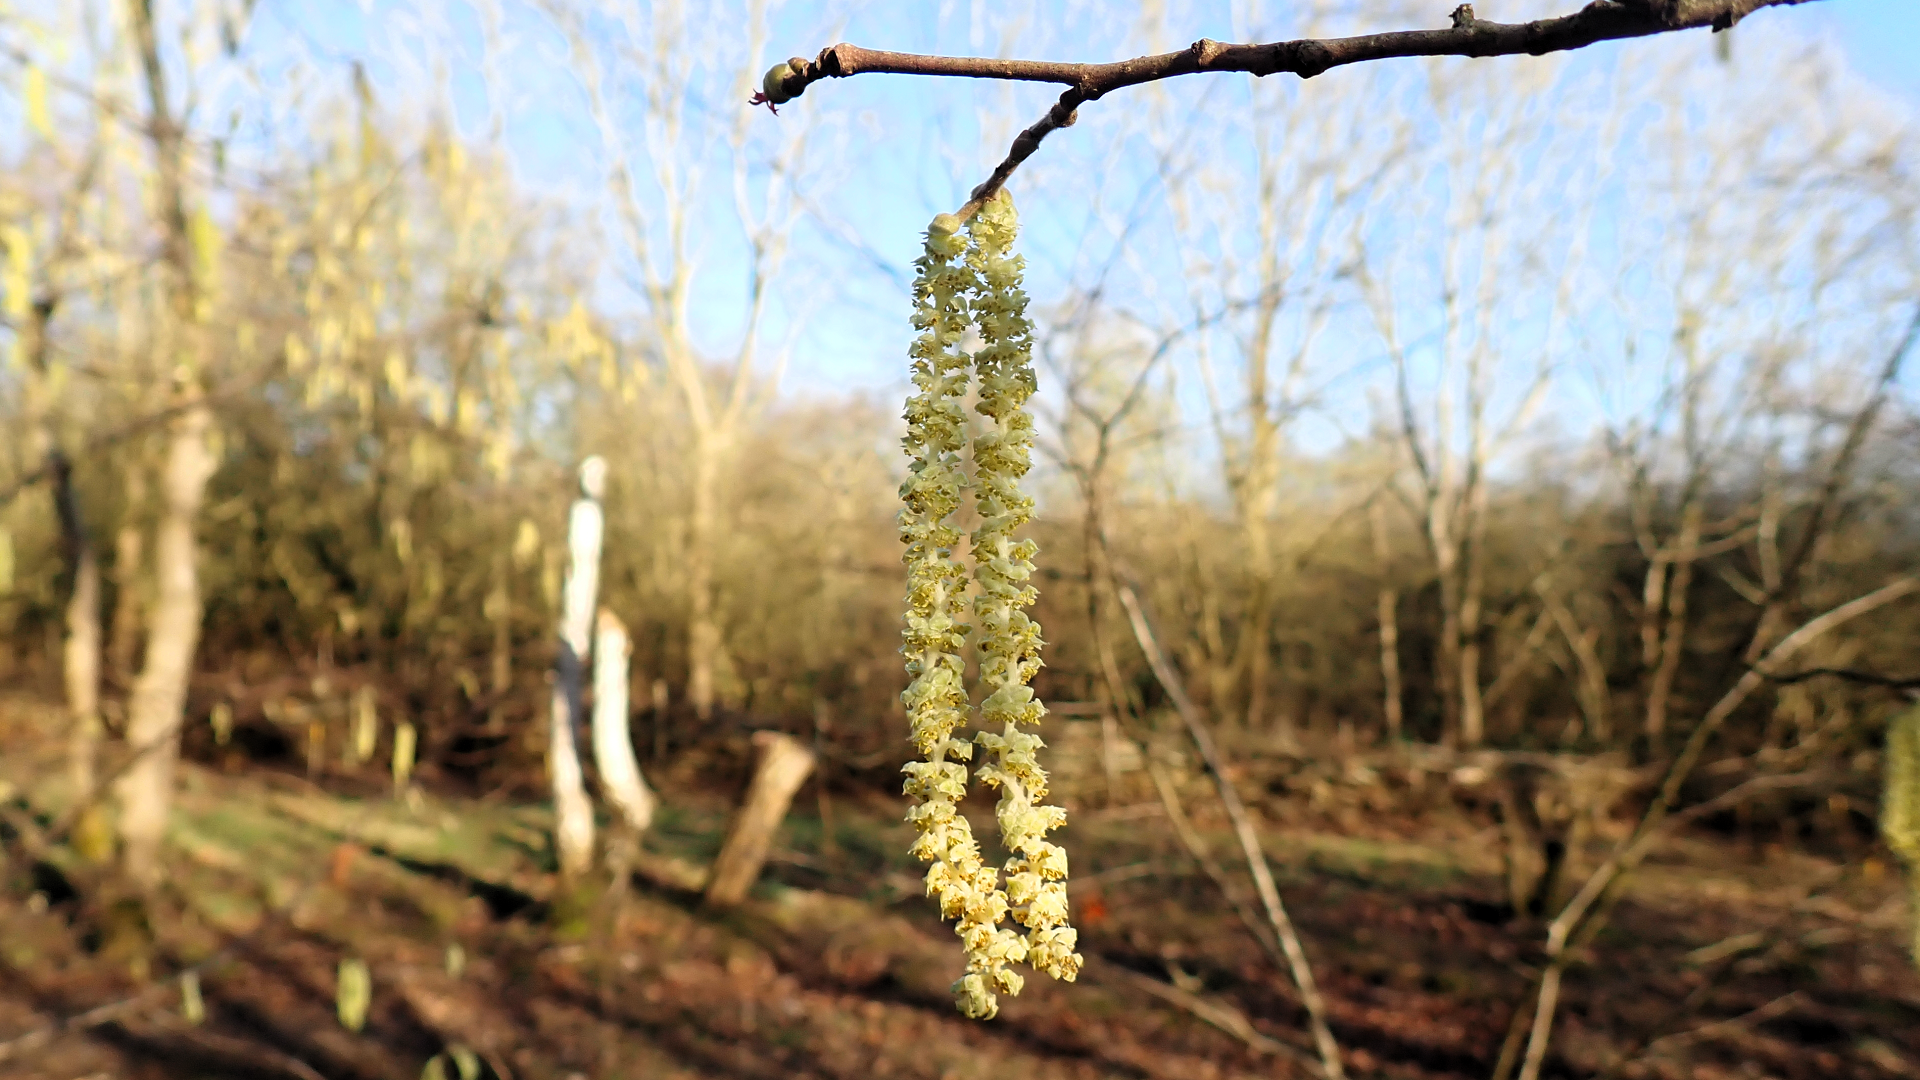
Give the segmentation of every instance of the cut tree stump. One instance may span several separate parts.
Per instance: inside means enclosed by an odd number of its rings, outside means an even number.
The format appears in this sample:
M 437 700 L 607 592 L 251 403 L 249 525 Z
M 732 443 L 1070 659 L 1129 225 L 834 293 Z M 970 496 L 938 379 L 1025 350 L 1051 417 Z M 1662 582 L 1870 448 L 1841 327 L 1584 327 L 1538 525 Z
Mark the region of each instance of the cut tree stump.
M 814 753 L 789 735 L 762 730 L 752 737 L 757 752 L 754 772 L 743 801 L 731 817 L 719 855 L 714 862 L 704 895 L 708 905 L 733 906 L 743 901 L 759 875 L 775 835 L 788 810 L 794 796 L 815 765 Z

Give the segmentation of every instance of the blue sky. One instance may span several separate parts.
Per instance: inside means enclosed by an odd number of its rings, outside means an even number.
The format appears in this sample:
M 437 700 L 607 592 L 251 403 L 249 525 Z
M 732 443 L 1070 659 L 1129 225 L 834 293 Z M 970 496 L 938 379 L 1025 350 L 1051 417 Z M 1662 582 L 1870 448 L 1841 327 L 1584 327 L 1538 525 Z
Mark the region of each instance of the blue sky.
M 775 116 L 750 114 L 756 154 L 804 131 L 825 151 L 809 155 L 811 212 L 794 241 L 808 256 L 803 272 L 784 275 L 768 316 L 765 340 L 788 356 L 783 391 L 826 397 L 850 391 L 894 398 L 905 389 L 905 274 L 927 219 L 957 203 L 1058 91 L 1040 86 L 869 76 L 822 84 Z M 365 59 L 386 108 L 407 114 L 450 92 L 460 127 L 473 140 L 500 138 L 523 182 L 547 198 L 591 213 L 606 192 L 603 152 L 561 38 L 526 1 L 413 3 L 390 0 L 264 0 L 249 46 L 268 68 L 277 55 L 324 87 L 354 59 Z M 1030 291 L 1043 306 L 1101 280 L 1115 301 L 1163 330 L 1228 301 L 1246 282 L 1214 282 L 1207 296 L 1184 297 L 1183 261 L 1216 256 L 1234 240 L 1236 203 L 1248 189 L 1214 195 L 1210 220 L 1184 223 L 1168 205 L 1140 135 L 1129 133 L 1155 92 L 1142 88 L 1084 108 L 1080 125 L 1051 139 L 1013 185 L 1025 219 Z M 1285 22 L 1306 5 L 1272 1 L 1275 23 L 1247 26 L 1249 0 L 1172 0 L 1177 13 L 1157 28 L 1136 25 L 1142 5 L 1095 1 L 902 3 L 802 0 L 783 6 L 756 58 L 724 25 L 691 77 L 716 132 L 740 114 L 733 80 L 778 58 L 840 41 L 908 51 L 1104 60 L 1179 46 L 1200 36 L 1232 41 L 1292 36 Z M 1736 85 L 1727 99 L 1749 109 L 1808 107 L 1769 65 L 1804 41 L 1836 47 L 1863 109 L 1920 114 L 1920 0 L 1829 0 L 1759 13 L 1733 33 L 1734 64 L 1716 67 L 1705 32 L 1602 45 L 1568 58 L 1446 61 L 1459 70 L 1550 72 L 1540 95 L 1580 110 L 1595 99 L 1570 85 L 1609 94 L 1607 76 L 1624 62 L 1679 61 L 1708 87 Z M 1654 266 L 1638 265 L 1622 281 L 1588 280 L 1581 288 L 1629 291 L 1644 308 L 1632 316 L 1580 313 L 1582 326 L 1555 324 L 1549 288 L 1509 277 L 1493 295 L 1501 355 L 1557 355 L 1564 364 L 1615 365 L 1592 379 L 1561 378 L 1546 409 L 1591 425 L 1594 415 L 1629 416 L 1644 406 L 1657 364 L 1634 376 L 1621 356 L 1669 349 L 1672 286 Z M 1311 81 L 1198 78 L 1169 83 L 1159 108 L 1190 109 L 1213 158 L 1243 154 L 1272 118 L 1254 102 L 1370 100 L 1370 109 L 1427 108 L 1417 86 L 1427 62 L 1407 60 L 1344 70 Z M 1332 354 L 1323 405 L 1295 431 L 1301 448 L 1324 448 L 1364 430 L 1378 403 L 1383 347 L 1349 294 L 1318 347 Z M 726 355 L 740 338 L 742 244 L 724 190 L 703 204 L 692 312 L 694 341 L 710 355 Z M 1435 261 L 1418 252 L 1400 261 L 1409 298 L 1398 301 L 1425 364 L 1436 363 Z M 634 314 L 639 307 L 613 215 L 603 210 L 602 310 Z M 1551 234 L 1568 209 L 1565 196 L 1522 173 L 1505 181 L 1518 194 L 1502 211 L 1528 215 Z M 1548 134 L 1533 152 L 1549 155 L 1534 166 L 1559 178 L 1607 170 L 1584 145 Z M 1604 199 L 1593 235 L 1609 243 L 1658 217 L 1615 190 Z M 1175 360 L 1182 420 L 1200 436 L 1208 410 L 1191 348 Z M 1511 19 L 1572 9 L 1579 0 L 1481 0 L 1481 17 Z M 632 104 L 648 85 L 644 62 L 615 64 L 614 98 Z M 1332 27 L 1334 33 L 1419 26 L 1429 4 L 1408 3 L 1409 14 Z M 1472 142 L 1480 121 L 1430 112 L 1426 127 Z M 1823 350 L 1875 350 L 1870 327 L 1856 339 L 1824 331 Z M 1445 180 L 1387 213 L 1446 204 Z M 475 10 L 506 12 L 490 39 Z M 1231 366 L 1233 341 L 1214 341 L 1214 364 Z M 638 168 L 656 148 L 647 136 L 629 159 Z M 645 127 L 637 109 L 622 121 L 636 137 Z M 1323 261 L 1301 269 L 1324 279 L 1337 268 Z M 1283 332 L 1303 341 L 1309 329 L 1296 317 Z M 1562 228 L 1557 253 L 1582 242 Z M 1678 90 L 1662 86 L 1652 96 L 1671 105 Z M 1524 371 L 1498 381 L 1524 388 Z
M 756 154 L 804 131 L 828 152 L 806 155 L 813 212 L 795 240 L 811 257 L 803 273 L 784 279 L 769 316 L 768 339 L 791 355 L 784 386 L 791 391 L 896 393 L 904 383 L 905 298 L 901 275 L 917 252 L 917 234 L 932 213 L 955 206 L 1055 92 L 1047 87 L 871 76 L 820 85 L 778 117 L 748 113 Z M 593 209 L 605 196 L 604 148 L 584 114 L 584 98 L 561 39 L 526 0 L 262 0 L 245 50 L 269 93 L 232 83 L 241 103 L 277 141 L 297 137 L 297 123 L 316 100 L 342 97 L 353 62 L 365 62 L 385 111 L 416 119 L 447 96 L 468 139 L 500 142 L 528 189 L 601 222 L 608 269 L 598 298 L 610 313 L 636 308 L 612 215 Z M 1098 280 L 1149 318 L 1179 321 L 1180 258 L 1213 255 L 1234 229 L 1231 213 L 1200 227 L 1177 220 L 1124 119 L 1152 106 L 1154 92 L 1144 87 L 1086 107 L 1079 126 L 1050 140 L 1014 184 L 1027 219 L 1031 290 L 1044 304 Z M 723 126 L 745 111 L 731 95 L 742 72 L 838 40 L 911 51 L 1109 59 L 1182 44 L 1201 35 L 1231 41 L 1283 36 L 1288 27 L 1248 26 L 1240 0 L 1173 0 L 1178 13 L 1157 28 L 1133 25 L 1144 5 L 1063 0 L 1037 4 L 957 0 L 929 3 L 803 0 L 784 5 L 757 57 L 724 25 L 693 76 L 708 116 Z M 1838 47 L 1874 109 L 1920 114 L 1920 0 L 1827 0 L 1759 13 L 1734 33 L 1732 80 L 1749 87 L 1744 102 L 1767 101 L 1783 43 L 1818 39 Z M 1161 108 L 1191 109 L 1215 156 L 1242 154 L 1267 122 L 1253 101 L 1338 100 L 1341 91 L 1378 94 L 1373 109 L 1396 109 L 1425 62 L 1401 61 L 1336 72 L 1312 81 L 1198 77 L 1169 84 Z M 720 190 L 699 225 L 693 335 L 703 351 L 724 355 L 739 336 L 741 237 L 725 223 L 731 195 Z M 1604 89 L 1607 66 L 1622 57 L 1708 57 L 1708 35 L 1697 33 L 1603 45 L 1551 65 L 1520 58 L 1454 63 L 1561 72 Z M 1572 9 L 1580 0 L 1481 0 L 1482 17 L 1511 19 Z M 615 96 L 630 103 L 647 85 L 644 64 L 620 63 Z M 1335 32 L 1417 26 L 1430 5 L 1421 0 L 1408 16 L 1333 28 Z M 1350 326 L 1332 333 L 1335 346 L 1377 360 L 1378 346 Z M 1550 192 L 1528 203 L 1540 221 L 1555 216 Z M 1533 336 L 1509 344 L 1524 349 L 1551 345 L 1538 324 Z M 1181 392 L 1194 405 L 1198 387 L 1189 366 Z M 1306 5 L 1268 2 L 1281 21 Z M 478 11 L 505 12 L 491 36 Z M 643 128 L 636 112 L 622 121 L 637 136 Z M 640 146 L 630 161 L 643 167 L 650 147 Z
M 1761 18 L 1802 19 L 1836 33 L 1860 74 L 1920 106 L 1920 3 L 1915 0 L 1826 0 L 1795 10 L 1762 14 Z
M 811 315 L 793 372 L 810 384 L 888 385 L 896 372 L 890 339 L 882 348 L 863 327 L 896 308 L 902 299 L 886 275 L 872 275 L 875 257 L 899 273 L 915 254 L 913 236 L 932 213 L 955 204 L 998 155 L 1010 132 L 979 131 L 977 109 L 1000 114 L 1004 126 L 1026 123 L 1053 95 L 1043 86 L 989 87 L 964 82 L 879 76 L 822 85 L 778 120 L 762 115 L 761 126 L 776 133 L 811 119 L 841 129 L 841 151 L 861 164 L 834 183 L 827 197 L 869 250 L 851 258 L 843 279 L 863 284 L 834 298 L 832 315 Z M 261 5 L 250 47 L 269 55 L 281 49 L 323 70 L 365 57 L 390 106 L 451 90 L 464 131 L 483 140 L 497 119 L 522 179 L 569 202 L 588 202 L 599 193 L 598 171 L 589 167 L 598 141 L 582 118 L 581 94 L 566 68 L 564 44 L 514 0 L 501 4 L 506 55 L 489 75 L 481 69 L 486 37 L 472 6 L 462 3 L 406 4 L 380 0 L 269 0 Z M 915 51 L 1115 58 L 1139 47 L 1141 35 L 1114 30 L 1137 7 L 1064 0 L 1039 5 L 994 3 L 874 4 L 843 0 L 809 0 L 785 6 L 756 64 L 838 40 Z M 1825 0 L 1802 7 L 1763 11 L 1735 33 L 1735 48 L 1755 34 L 1825 36 L 1841 45 L 1854 72 L 1920 112 L 1920 0 Z M 1204 35 L 1224 39 L 1242 37 L 1230 4 L 1200 0 L 1164 29 L 1170 45 Z M 1084 235 L 1071 214 L 1052 214 L 1057 234 L 1030 250 L 1037 274 L 1071 275 L 1070 261 L 1086 257 Z M 1499 18 L 1567 9 L 1574 0 L 1482 0 L 1481 16 Z M 1067 146 L 1079 132 L 1059 136 L 1027 170 L 1037 184 L 1049 168 L 1087 167 Z M 1693 33 L 1696 44 L 1667 40 L 1622 43 L 1593 50 L 1678 50 L 1704 47 L 1705 34 Z M 737 288 L 710 277 L 702 293 L 718 323 Z M 994 16 L 1030 12 L 1010 50 L 993 33 Z M 1083 110 L 1092 119 L 1126 107 L 1118 98 Z M 721 331 L 702 344 L 724 352 L 727 336 Z M 776 330 L 800 312 L 775 311 Z M 720 69 L 747 58 L 715 58 Z

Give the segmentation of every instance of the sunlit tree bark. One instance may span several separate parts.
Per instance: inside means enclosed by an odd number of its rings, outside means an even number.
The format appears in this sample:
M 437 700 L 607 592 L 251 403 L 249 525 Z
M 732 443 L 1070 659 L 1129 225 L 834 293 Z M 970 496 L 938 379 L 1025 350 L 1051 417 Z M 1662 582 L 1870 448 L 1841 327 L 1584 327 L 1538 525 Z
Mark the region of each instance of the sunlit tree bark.
M 158 48 L 151 0 L 128 0 L 129 23 L 148 98 L 147 129 L 154 166 L 153 197 L 163 239 L 161 261 L 167 307 L 156 342 L 180 412 L 169 427 L 160 485 L 160 516 L 155 532 L 155 598 L 148 619 L 145 658 L 132 695 L 126 736 L 135 759 L 119 782 L 124 869 L 135 882 L 151 888 L 161 878 L 160 849 L 169 817 L 179 737 L 189 682 L 201 630 L 202 602 L 199 583 L 196 520 L 215 464 L 206 444 L 212 418 L 205 397 L 201 310 L 203 283 L 198 280 L 187 215 L 184 135 L 169 100 L 167 79 Z

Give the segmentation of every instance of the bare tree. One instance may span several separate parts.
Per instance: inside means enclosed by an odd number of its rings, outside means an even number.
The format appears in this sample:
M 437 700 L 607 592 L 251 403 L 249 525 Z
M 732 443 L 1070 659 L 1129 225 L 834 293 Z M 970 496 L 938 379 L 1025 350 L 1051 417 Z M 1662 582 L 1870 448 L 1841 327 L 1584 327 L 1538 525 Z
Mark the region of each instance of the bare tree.
M 1339 1049 L 1327 1020 L 1327 1008 L 1300 939 L 1277 889 L 1252 817 L 1229 778 L 1215 739 L 1161 646 L 1136 590 L 1115 562 L 1107 534 L 1108 489 L 1115 460 L 1128 448 L 1125 430 L 1149 395 L 1152 375 L 1174 346 L 1192 331 L 1207 328 L 1203 323 L 1162 337 L 1151 350 L 1117 349 L 1131 361 L 1132 370 L 1125 379 L 1114 379 L 1112 356 L 1075 350 L 1065 359 L 1051 349 L 1049 359 L 1067 375 L 1067 410 L 1056 425 L 1062 437 L 1052 454 L 1072 474 L 1081 497 L 1088 623 L 1111 714 L 1139 717 L 1141 707 L 1122 679 L 1113 645 L 1107 636 L 1105 596 L 1112 596 L 1151 672 L 1171 700 L 1215 784 L 1255 888 L 1264 920 L 1256 918 L 1233 890 L 1225 874 L 1188 824 L 1177 794 L 1158 765 L 1151 766 L 1155 785 L 1183 841 L 1256 939 L 1270 950 L 1293 978 L 1307 1010 L 1323 1076 L 1335 1080 L 1345 1075 Z
M 136 760 L 118 782 L 124 867 L 134 881 L 149 888 L 161 879 L 160 850 L 169 815 L 179 739 L 189 680 L 201 630 L 202 604 L 197 565 L 196 519 L 215 465 L 207 444 L 213 416 L 205 401 L 206 343 L 202 327 L 203 295 L 210 286 L 196 271 L 196 255 L 189 229 L 185 132 L 170 100 L 167 75 L 159 51 L 152 0 L 126 0 L 131 42 L 143 75 L 148 101 L 145 125 L 154 165 L 156 214 L 162 237 L 160 264 L 166 303 L 154 344 L 180 410 L 169 426 L 165 461 L 160 474 L 161 514 L 155 531 L 154 562 L 156 593 L 148 618 L 145 659 L 132 696 L 126 735 Z
M 649 337 L 678 396 L 689 428 L 686 528 L 679 569 L 687 607 L 687 699 L 702 718 L 712 712 L 725 648 L 714 578 L 718 554 L 727 535 L 723 486 L 742 443 L 743 427 L 778 378 L 785 352 L 766 346 L 763 326 L 800 208 L 794 188 L 808 131 L 787 128 L 770 148 L 754 135 L 746 111 L 716 109 L 708 98 L 723 88 L 703 81 L 698 64 L 711 39 L 727 39 L 729 54 L 758 55 L 767 35 L 767 13 L 758 0 L 741 10 L 674 3 L 645 6 L 592 3 L 573 5 L 544 0 L 544 7 L 570 43 L 574 72 L 585 92 L 634 285 L 644 302 Z M 744 245 L 744 307 L 734 326 L 729 354 L 711 363 L 695 340 L 690 312 L 699 244 L 714 241 L 701 217 L 707 210 L 723 215 L 737 235 L 719 241 Z M 745 71 L 724 89 L 745 97 Z
M 81 232 L 81 204 L 94 188 L 100 169 L 101 150 L 98 133 L 79 162 L 59 162 L 70 175 L 51 214 L 50 230 L 35 228 L 42 214 L 29 212 L 22 226 L 0 230 L 8 262 L 26 272 L 10 276 L 6 310 L 14 322 L 24 381 L 24 408 L 29 444 L 28 459 L 43 462 L 59 528 L 69 588 L 64 617 L 63 669 L 69 724 L 69 774 L 75 808 L 82 808 L 85 824 L 76 830 L 90 858 L 109 854 L 106 810 L 96 805 L 97 768 L 101 735 L 100 698 L 102 647 L 100 567 L 74 483 L 72 460 L 63 444 L 56 384 L 67 372 L 56 370 L 52 322 L 70 292 L 82 287 L 92 252 Z M 38 133 L 57 162 L 62 155 L 50 123 Z
M 1377 600 L 1377 614 L 1383 694 L 1383 713 L 1386 737 L 1391 742 L 1398 742 L 1402 735 L 1404 698 L 1399 659 L 1399 594 L 1392 575 L 1392 557 L 1384 502 L 1376 498 L 1369 507 L 1369 522 L 1375 557 L 1381 579 Z

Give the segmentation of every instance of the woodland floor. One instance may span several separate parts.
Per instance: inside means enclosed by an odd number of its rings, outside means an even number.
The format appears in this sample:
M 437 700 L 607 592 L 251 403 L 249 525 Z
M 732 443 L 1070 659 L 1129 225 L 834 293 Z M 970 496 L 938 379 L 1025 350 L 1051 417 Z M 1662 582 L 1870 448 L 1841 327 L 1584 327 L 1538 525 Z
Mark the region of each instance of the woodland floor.
M 1143 796 L 1078 812 L 1068 832 L 1086 973 L 1071 987 L 1038 977 L 989 1024 L 962 1020 L 947 997 L 960 949 L 920 893 L 898 801 L 870 791 L 803 789 L 773 862 L 750 903 L 724 914 L 637 878 L 599 898 L 553 897 L 543 809 L 431 794 L 400 802 L 255 766 L 186 763 L 171 844 L 171 887 L 152 920 L 153 957 L 144 983 L 84 868 L 63 849 L 5 864 L 0 889 L 0 1076 L 53 1078 L 321 1077 L 413 1080 L 450 1045 L 471 1047 L 482 1075 L 514 1079 L 719 1077 L 949 1080 L 1117 1076 L 1174 1080 L 1312 1075 L 1294 990 L 1179 850 L 1157 804 Z M 1547 1070 L 1549 1076 L 1867 1078 L 1920 1076 L 1920 981 L 1906 952 L 1908 908 L 1899 878 L 1872 859 L 1839 862 L 1697 834 L 1652 861 L 1569 985 Z M 1305 938 L 1355 1077 L 1487 1077 L 1538 952 L 1539 924 L 1506 917 L 1494 830 L 1471 814 L 1361 810 L 1288 794 L 1259 800 L 1283 894 Z M 57 818 L 60 750 L 47 707 L 14 701 L 0 709 L 0 794 L 17 824 Z M 695 862 L 714 851 L 733 789 L 700 782 L 712 763 L 686 754 L 653 771 L 669 807 L 647 848 Z M 360 1033 L 335 1020 L 335 970 L 350 955 L 372 969 L 372 1010 Z M 145 996 L 110 1022 L 67 1032 L 26 1053 L 8 1053 L 9 1040 L 145 989 Z M 186 1023 L 176 972 L 206 957 L 203 1021 Z M 1197 783 L 1190 803 L 1202 828 L 1231 850 Z

